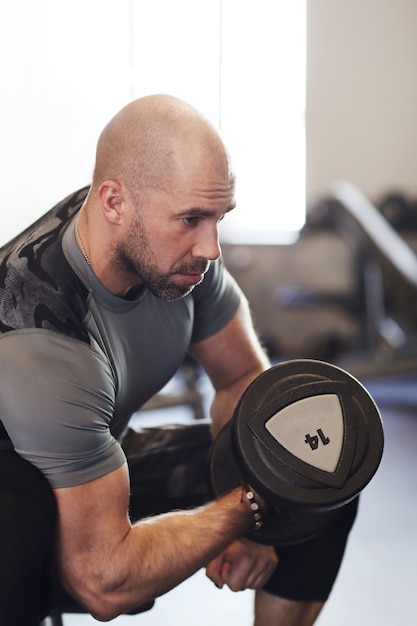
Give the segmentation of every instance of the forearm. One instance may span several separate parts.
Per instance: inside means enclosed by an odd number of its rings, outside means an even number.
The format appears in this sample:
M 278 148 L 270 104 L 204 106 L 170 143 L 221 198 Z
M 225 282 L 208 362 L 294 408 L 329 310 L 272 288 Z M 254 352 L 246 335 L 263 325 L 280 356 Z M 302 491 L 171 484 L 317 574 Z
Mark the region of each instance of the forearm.
M 152 567 L 154 575 L 148 571 L 141 586 L 147 585 L 146 595 L 151 598 L 167 591 L 205 565 L 226 546 L 249 527 L 253 521 L 253 516 L 249 509 L 241 500 L 241 490 L 236 490 L 215 502 L 195 510 L 169 513 L 163 516 L 151 518 L 134 526 L 127 545 L 141 545 L 141 559 L 144 546 L 146 560 Z M 136 580 L 137 571 L 134 565 L 132 580 Z M 160 550 L 163 544 L 164 550 Z
M 253 521 L 252 513 L 246 503 L 241 501 L 241 491 L 237 490 L 203 507 L 189 511 L 179 511 L 143 520 L 130 527 L 121 541 L 110 549 L 103 545 L 92 554 L 84 556 L 82 577 L 78 576 L 75 592 L 96 618 L 104 620 L 110 619 L 168 591 L 206 565 L 230 543 L 248 529 Z
M 266 363 L 260 360 L 254 367 L 247 372 L 232 384 L 224 388 L 220 388 L 216 390 L 210 409 L 211 423 L 211 430 L 213 439 L 217 436 L 222 427 L 231 419 L 234 410 L 241 396 L 250 384 L 260 373 L 266 369 Z

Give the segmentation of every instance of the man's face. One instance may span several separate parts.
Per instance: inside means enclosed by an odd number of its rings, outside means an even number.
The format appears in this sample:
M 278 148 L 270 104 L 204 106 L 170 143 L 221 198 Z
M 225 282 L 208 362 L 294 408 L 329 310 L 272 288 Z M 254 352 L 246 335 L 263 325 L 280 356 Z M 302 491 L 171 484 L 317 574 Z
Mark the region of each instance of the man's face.
M 143 206 L 135 208 L 129 230 L 123 241 L 119 242 L 115 252 L 115 263 L 131 276 L 137 278 L 155 295 L 164 300 L 173 300 L 183 297 L 202 281 L 211 261 L 217 259 L 220 255 L 218 236 L 218 225 L 226 213 L 234 207 L 234 180 L 226 178 L 222 168 L 214 164 L 204 168 L 189 162 L 189 167 L 180 168 L 169 190 L 151 190 Z
M 188 294 L 196 284 L 200 283 L 209 267 L 210 261 L 204 258 L 190 259 L 180 259 L 174 262 L 167 268 L 163 267 L 163 259 L 168 256 L 165 251 L 161 250 L 154 240 L 147 234 L 144 222 L 139 213 L 137 212 L 126 240 L 117 247 L 117 257 L 119 265 L 124 267 L 130 273 L 140 277 L 141 281 L 154 295 L 163 300 L 175 300 Z M 162 251 L 159 254 L 157 248 Z M 153 240 L 155 245 L 151 244 Z

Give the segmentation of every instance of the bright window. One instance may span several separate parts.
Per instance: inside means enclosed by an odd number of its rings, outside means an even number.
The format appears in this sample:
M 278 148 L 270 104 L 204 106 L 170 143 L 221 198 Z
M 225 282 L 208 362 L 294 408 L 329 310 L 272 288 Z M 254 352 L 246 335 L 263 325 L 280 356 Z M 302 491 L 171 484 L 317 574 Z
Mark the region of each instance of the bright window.
M 133 97 L 160 92 L 174 94 L 187 100 L 205 113 L 221 130 L 231 154 L 237 177 L 237 209 L 221 224 L 223 240 L 235 242 L 277 242 L 289 237 L 303 225 L 305 213 L 305 137 L 306 5 L 305 0 L 156 0 L 144 3 L 132 0 L 132 77 Z

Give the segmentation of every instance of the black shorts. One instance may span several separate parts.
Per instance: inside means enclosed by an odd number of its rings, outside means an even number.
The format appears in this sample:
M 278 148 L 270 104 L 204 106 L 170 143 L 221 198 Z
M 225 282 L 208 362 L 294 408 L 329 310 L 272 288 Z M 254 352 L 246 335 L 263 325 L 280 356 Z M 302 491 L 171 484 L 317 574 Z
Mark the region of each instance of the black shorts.
M 128 460 L 131 483 L 131 496 L 130 513 L 132 520 L 180 508 L 190 508 L 207 502 L 210 498 L 208 486 L 207 463 L 211 442 L 209 422 L 203 420 L 184 425 L 169 426 L 128 431 L 123 441 L 123 446 Z M 348 537 L 357 513 L 358 498 L 340 509 L 338 517 L 321 533 L 308 541 L 296 545 L 277 548 L 279 565 L 265 587 L 269 593 L 292 600 L 307 601 L 324 601 L 328 598 L 340 568 Z

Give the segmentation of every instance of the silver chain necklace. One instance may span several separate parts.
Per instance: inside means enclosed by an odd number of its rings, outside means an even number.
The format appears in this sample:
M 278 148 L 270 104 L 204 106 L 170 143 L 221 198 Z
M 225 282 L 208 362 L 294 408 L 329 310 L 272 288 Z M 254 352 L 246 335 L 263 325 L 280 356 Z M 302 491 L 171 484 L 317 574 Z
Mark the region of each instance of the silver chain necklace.
M 78 227 L 78 222 L 77 220 L 75 228 L 76 234 L 76 238 L 78 242 L 80 249 L 88 265 L 90 265 L 90 262 L 81 239 Z

